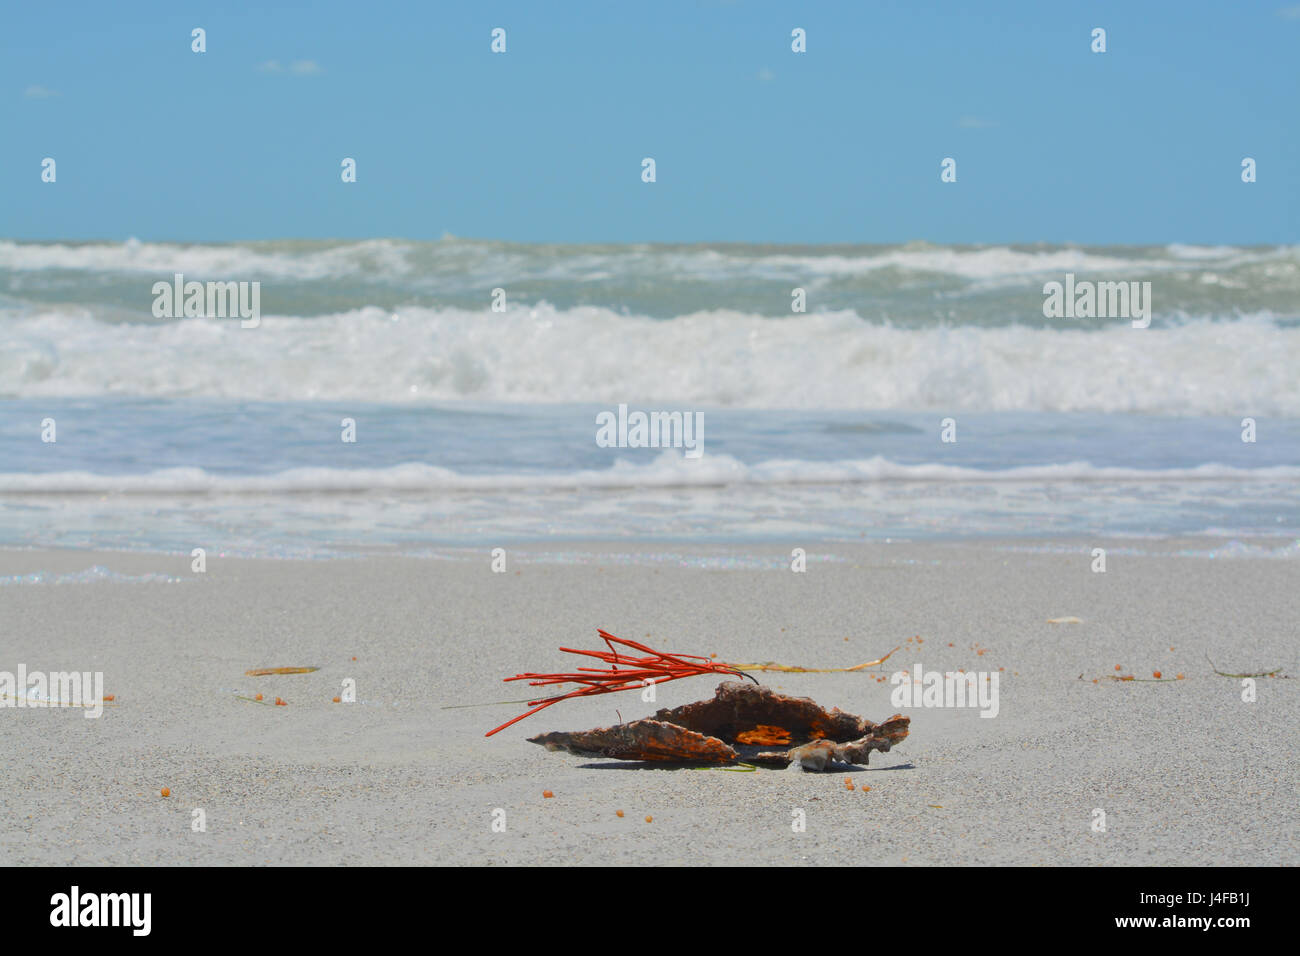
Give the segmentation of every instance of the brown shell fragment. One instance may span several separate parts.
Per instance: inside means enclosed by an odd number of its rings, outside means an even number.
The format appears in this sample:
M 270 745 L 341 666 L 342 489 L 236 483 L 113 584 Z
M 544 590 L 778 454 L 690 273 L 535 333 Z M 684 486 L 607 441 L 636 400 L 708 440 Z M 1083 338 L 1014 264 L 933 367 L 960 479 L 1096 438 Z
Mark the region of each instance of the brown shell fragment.
M 866 764 L 871 751 L 887 752 L 908 735 L 910 719 L 897 714 L 880 724 L 834 709 L 828 712 L 809 698 L 786 697 L 766 687 L 727 681 L 716 689 L 714 698 L 658 712 L 654 718 L 576 733 L 553 732 L 529 738 L 531 742 L 582 756 L 634 760 L 729 764 L 739 762 L 785 765 L 795 762 L 809 770 L 829 770 L 834 763 Z M 788 749 L 767 749 L 787 745 Z
M 551 750 L 561 750 L 582 756 L 630 760 L 731 763 L 737 761 L 737 752 L 720 740 L 671 724 L 649 718 L 625 724 L 573 733 L 557 732 L 544 734 L 528 739 Z

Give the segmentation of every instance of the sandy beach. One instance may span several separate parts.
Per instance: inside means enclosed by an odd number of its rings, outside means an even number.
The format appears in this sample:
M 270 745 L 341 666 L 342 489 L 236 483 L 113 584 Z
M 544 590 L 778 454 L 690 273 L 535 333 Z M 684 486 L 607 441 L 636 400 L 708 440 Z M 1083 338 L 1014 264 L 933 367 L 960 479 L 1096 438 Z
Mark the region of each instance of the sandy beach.
M 102 671 L 109 702 L 98 720 L 76 709 L 0 708 L 0 862 L 7 864 L 848 864 L 1271 865 L 1300 863 L 1297 810 L 1300 687 L 1294 679 L 1259 678 L 1254 702 L 1244 702 L 1242 680 L 1214 672 L 1296 672 L 1300 594 L 1293 560 L 1202 554 L 1214 546 L 1198 539 L 1111 543 L 1105 574 L 1090 571 L 1093 543 L 798 544 L 809 552 L 806 573 L 791 573 L 788 546 L 576 544 L 507 548 L 507 572 L 493 573 L 489 549 L 430 557 L 375 556 L 316 561 L 209 558 L 206 574 L 191 574 L 188 554 L 0 550 L 0 671 Z M 597 626 L 664 650 L 823 668 L 847 667 L 902 647 L 871 673 L 757 674 L 767 685 L 879 721 L 895 713 L 887 674 L 913 668 L 999 672 L 999 714 L 986 720 L 974 709 L 910 708 L 910 738 L 863 769 L 830 773 L 666 769 L 548 752 L 524 739 L 542 731 L 590 729 L 710 696 L 717 681 L 703 676 L 662 686 L 653 705 L 630 693 L 562 703 L 487 740 L 483 733 L 527 708 L 521 704 L 457 707 L 525 696 L 502 676 L 570 666 L 558 646 L 597 647 Z M 312 674 L 248 678 L 249 668 L 318 666 Z M 332 703 L 346 679 L 356 680 L 356 703 Z M 1148 678 L 1160 670 L 1165 682 L 1112 681 L 1117 674 Z M 70 578 L 98 565 L 113 574 Z

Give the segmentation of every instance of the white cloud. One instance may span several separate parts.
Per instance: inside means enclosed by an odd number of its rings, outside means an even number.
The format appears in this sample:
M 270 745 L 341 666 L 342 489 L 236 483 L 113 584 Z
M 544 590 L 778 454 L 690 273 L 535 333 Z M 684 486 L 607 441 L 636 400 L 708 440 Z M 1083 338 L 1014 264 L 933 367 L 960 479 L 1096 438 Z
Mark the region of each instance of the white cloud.
M 56 97 L 61 95 L 59 92 L 39 85 L 30 85 L 24 92 L 24 96 L 28 98 L 41 99 Z
M 1277 15 L 1282 18 L 1287 19 L 1300 20 L 1300 5 L 1295 5 L 1277 9 Z
M 760 81 L 769 82 L 775 79 L 775 74 L 768 68 L 765 67 L 758 72 L 757 77 Z
M 987 128 L 993 128 L 999 125 L 995 122 L 986 120 L 973 116 L 962 116 L 956 125 L 960 128 L 974 129 Z

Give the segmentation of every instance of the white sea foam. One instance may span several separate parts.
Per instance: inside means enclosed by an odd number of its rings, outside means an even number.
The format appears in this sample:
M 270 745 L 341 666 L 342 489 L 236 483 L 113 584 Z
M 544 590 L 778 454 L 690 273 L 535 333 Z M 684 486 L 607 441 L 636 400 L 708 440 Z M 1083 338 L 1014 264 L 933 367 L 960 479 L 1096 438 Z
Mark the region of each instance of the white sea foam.
M 181 583 L 191 580 L 156 572 L 150 572 L 140 575 L 133 575 L 116 572 L 101 565 L 95 565 L 83 571 L 70 573 L 62 573 L 39 571 L 25 574 L 0 576 L 0 586 L 17 585 L 49 585 L 99 583 L 164 583 L 168 584 Z
M 432 465 L 412 463 L 377 469 L 295 468 L 267 475 L 237 476 L 211 473 L 199 468 L 171 468 L 140 474 L 111 475 L 78 471 L 33 474 L 0 472 L 0 494 L 226 494 L 231 495 L 345 493 L 380 491 L 400 493 L 514 491 L 800 485 L 838 485 L 892 482 L 969 483 L 1015 482 L 1039 484 L 1090 482 L 1133 483 L 1168 482 L 1293 482 L 1300 478 L 1300 466 L 1272 466 L 1248 470 L 1211 462 L 1189 468 L 1151 469 L 1094 466 L 1086 461 L 991 470 L 931 463 L 902 464 L 877 456 L 870 459 L 822 462 L 787 459 L 746 464 L 726 454 L 690 460 L 671 450 L 640 464 L 621 458 L 608 468 L 542 473 L 467 474 Z
M 933 248 L 929 249 L 903 249 L 865 256 L 819 255 L 772 255 L 742 260 L 783 276 L 860 274 L 890 268 L 914 272 L 938 273 L 969 279 L 1007 278 L 1048 273 L 1103 271 L 1119 274 L 1162 264 L 1158 262 L 1097 254 L 1078 248 L 1055 249 L 1041 252 L 1025 251 L 1002 247 L 976 249 Z
M 167 322 L 102 322 L 84 308 L 52 307 L 0 310 L 0 397 L 136 396 L 292 400 L 575 402 L 668 401 L 701 406 L 992 411 L 1017 410 L 1300 416 L 1300 328 L 1260 314 L 1225 321 L 1156 319 L 1150 329 L 1133 329 L 1127 324 L 1060 329 L 1019 326 L 902 328 L 864 321 L 849 310 L 775 319 L 734 311 L 700 312 L 665 321 L 623 315 L 602 307 L 555 309 L 544 304 L 500 314 L 456 309 L 364 309 L 310 318 L 264 315 L 260 329 L 242 329 L 236 320 L 189 319 Z
M 406 258 L 411 246 L 398 240 L 368 240 L 323 246 L 301 251 L 286 243 L 240 244 L 182 244 L 130 241 L 122 243 L 21 243 L 0 240 L 0 269 L 27 271 L 61 270 L 100 273 L 141 274 L 165 278 L 179 272 L 198 277 L 223 277 L 266 276 L 306 280 L 376 271 L 389 276 L 404 276 L 412 270 Z
M 1220 268 L 1276 260 L 1295 266 L 1295 247 L 1246 248 L 1175 245 L 1138 252 L 1084 247 L 939 246 L 919 242 L 898 246 L 857 246 L 841 252 L 810 246 L 788 247 L 685 246 L 681 245 L 553 246 L 462 240 L 429 243 L 392 238 L 334 242 L 278 240 L 266 242 L 191 244 L 131 241 L 120 242 L 50 243 L 0 241 L 0 270 L 35 272 L 50 270 L 159 275 L 181 272 L 197 276 L 270 277 L 301 280 L 360 275 L 370 279 L 405 279 L 424 269 L 483 269 L 495 275 L 581 281 L 617 274 L 655 273 L 709 282 L 749 277 L 807 278 L 861 275 L 886 269 L 951 276 L 969 280 L 990 280 L 1066 272 L 1102 271 L 1119 275 L 1210 265 Z

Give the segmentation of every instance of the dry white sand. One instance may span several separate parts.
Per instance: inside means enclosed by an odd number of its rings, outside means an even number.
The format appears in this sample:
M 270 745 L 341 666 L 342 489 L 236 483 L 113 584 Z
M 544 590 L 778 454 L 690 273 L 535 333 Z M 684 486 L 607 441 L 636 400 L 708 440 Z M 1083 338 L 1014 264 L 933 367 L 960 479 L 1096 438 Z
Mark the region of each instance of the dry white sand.
M 1300 589 L 1295 561 L 1109 554 L 1107 573 L 1091 573 L 1087 544 L 1068 554 L 999 549 L 991 544 L 810 545 L 807 573 L 790 572 L 787 548 L 565 544 L 569 564 L 512 548 L 505 575 L 491 572 L 487 550 L 450 560 L 392 557 L 312 562 L 210 558 L 206 575 L 190 575 L 188 556 L 62 551 L 0 551 L 0 576 L 106 567 L 123 574 L 163 573 L 195 579 L 176 583 L 0 584 L 0 670 L 101 670 L 114 701 L 96 721 L 75 710 L 0 708 L 0 862 L 8 864 L 683 863 L 907 864 L 1300 864 L 1297 804 L 1300 680 L 1259 679 L 1255 702 L 1242 701 L 1242 680 L 1212 674 L 1207 651 L 1223 671 L 1299 670 Z M 558 646 L 597 647 L 597 626 L 662 649 L 821 667 L 849 666 L 904 645 L 881 669 L 1000 671 L 999 716 L 983 720 L 975 710 L 911 709 L 911 737 L 854 773 L 661 769 L 549 753 L 524 738 L 548 730 L 582 730 L 709 696 L 716 681 L 701 677 L 661 686 L 653 706 L 632 692 L 560 704 L 487 740 L 482 733 L 525 709 L 523 705 L 442 708 L 527 695 L 503 675 L 572 666 Z M 777 688 L 880 721 L 894 712 L 890 686 L 869 674 L 767 674 L 759 676 Z M 246 678 L 250 667 L 319 666 L 311 675 Z M 1138 677 L 1186 675 L 1170 683 L 1112 682 L 1116 664 Z M 356 679 L 358 703 L 332 704 L 345 678 Z M 257 692 L 289 701 L 283 708 L 237 700 Z M 1093 831 L 1094 810 L 1105 810 L 1106 832 Z M 206 831 L 192 830 L 193 810 L 204 811 Z M 504 810 L 505 832 L 492 830 L 495 809 Z M 1168 551 L 1205 542 L 1141 545 Z M 1078 616 L 1080 624 L 1049 625 L 1047 619 Z M 647 560 L 665 552 L 702 560 Z M 807 830 L 791 828 L 799 809 Z

